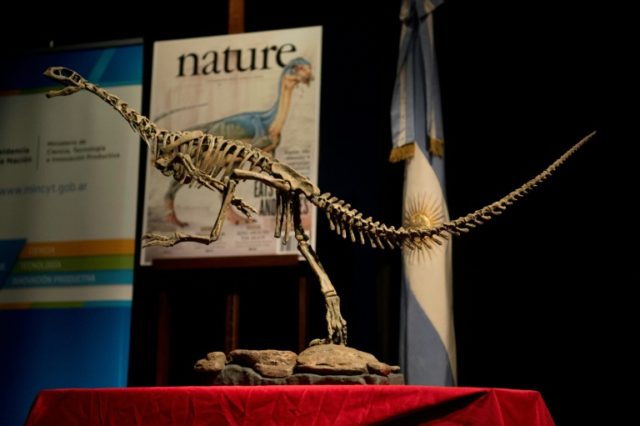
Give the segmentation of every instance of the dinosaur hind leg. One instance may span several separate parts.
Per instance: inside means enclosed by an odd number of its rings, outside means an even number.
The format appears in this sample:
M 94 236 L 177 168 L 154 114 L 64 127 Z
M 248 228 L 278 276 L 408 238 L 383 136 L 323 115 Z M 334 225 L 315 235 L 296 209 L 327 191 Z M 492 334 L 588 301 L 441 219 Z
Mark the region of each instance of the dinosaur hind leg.
M 180 232 L 169 233 L 171 234 L 149 233 L 145 234 L 142 239 L 142 247 L 159 246 L 166 247 L 170 247 L 182 242 L 195 242 L 203 244 L 208 244 L 211 242 L 209 236 L 184 233 Z
M 347 327 L 346 322 L 342 316 L 340 310 L 340 300 L 338 295 L 327 274 L 323 268 L 314 250 L 308 243 L 309 238 L 304 232 L 301 221 L 300 204 L 299 196 L 295 196 L 292 201 L 295 235 L 298 242 L 298 249 L 308 262 L 320 281 L 321 290 L 325 299 L 326 309 L 326 317 L 328 332 L 328 337 L 325 339 L 317 339 L 311 342 L 311 345 L 332 343 L 346 345 L 347 341 Z
M 209 236 L 177 232 L 169 234 L 151 233 L 143 235 L 143 247 L 154 246 L 159 246 L 170 247 L 182 242 L 195 242 L 207 245 L 217 240 L 220 234 L 224 220 L 225 215 L 230 206 L 233 205 L 248 216 L 256 210 L 246 204 L 240 199 L 234 197 L 235 188 L 238 182 L 235 178 L 231 179 L 227 177 L 223 182 L 202 174 L 193 165 L 189 157 L 183 154 L 180 154 L 176 157 L 181 161 L 190 177 L 210 190 L 219 191 L 223 193 L 223 202 L 211 232 Z
M 182 242 L 196 242 L 204 244 L 209 244 L 215 241 L 219 238 L 226 214 L 232 203 L 235 199 L 234 196 L 235 188 L 237 184 L 237 180 L 226 178 L 224 184 L 223 197 L 223 201 L 217 216 L 216 220 L 209 236 L 177 232 L 170 234 L 163 234 L 151 233 L 143 236 L 143 247 L 156 245 L 170 247 Z
M 238 182 L 234 179 L 225 178 L 225 189 L 223 193 L 223 200 L 217 218 L 210 234 L 210 241 L 215 241 L 219 238 L 224 222 L 224 220 L 231 205 L 231 203 L 234 198 L 234 193 Z

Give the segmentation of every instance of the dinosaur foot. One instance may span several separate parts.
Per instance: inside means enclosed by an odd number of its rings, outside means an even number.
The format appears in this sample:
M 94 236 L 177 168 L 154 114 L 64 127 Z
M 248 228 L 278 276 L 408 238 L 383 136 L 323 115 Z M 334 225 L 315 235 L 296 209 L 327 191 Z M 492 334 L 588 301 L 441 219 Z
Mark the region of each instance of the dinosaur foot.
M 313 339 L 309 344 L 309 347 L 320 345 L 323 345 L 333 343 L 332 341 L 327 338 L 315 338 L 317 339 Z
M 144 247 L 155 246 L 170 247 L 182 242 L 195 242 L 203 244 L 210 244 L 213 240 L 208 236 L 192 234 L 188 234 L 177 232 L 168 234 L 150 233 L 144 235 L 142 239 L 142 246 Z
M 335 336 L 324 338 L 318 338 L 314 339 L 309 343 L 309 347 L 320 345 L 333 344 L 346 346 L 346 340 L 345 338 L 341 338 L 334 335 Z
M 347 345 L 347 324 L 341 315 L 339 304 L 339 297 L 336 295 L 327 298 L 326 302 L 327 312 L 326 317 L 328 328 L 328 337 L 323 339 L 315 339 L 311 341 L 310 346 L 313 346 L 321 344 L 330 344 Z
M 170 247 L 174 245 L 181 240 L 178 233 L 169 234 L 147 233 L 142 238 L 142 247 L 159 246 L 166 247 Z

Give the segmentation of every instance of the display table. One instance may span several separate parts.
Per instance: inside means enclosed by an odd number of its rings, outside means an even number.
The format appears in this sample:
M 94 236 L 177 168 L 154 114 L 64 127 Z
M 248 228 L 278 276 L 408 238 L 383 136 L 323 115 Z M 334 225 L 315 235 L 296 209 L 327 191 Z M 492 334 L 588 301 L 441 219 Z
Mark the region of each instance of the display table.
M 314 386 L 188 387 L 44 390 L 38 394 L 28 418 L 26 425 L 183 425 L 244 424 L 353 425 L 386 422 L 405 424 L 459 424 L 500 426 L 505 425 L 554 425 L 550 414 L 538 392 L 500 389 L 431 387 L 427 386 L 318 385 Z

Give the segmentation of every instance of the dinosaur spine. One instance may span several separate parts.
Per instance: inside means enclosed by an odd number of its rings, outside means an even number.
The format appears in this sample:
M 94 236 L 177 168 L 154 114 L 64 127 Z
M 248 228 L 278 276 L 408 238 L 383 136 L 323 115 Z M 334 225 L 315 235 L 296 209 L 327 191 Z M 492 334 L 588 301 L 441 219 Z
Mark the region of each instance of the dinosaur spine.
M 363 219 L 363 215 L 344 201 L 325 193 L 321 195 L 308 197 L 311 202 L 325 212 L 331 229 L 346 240 L 348 236 L 354 244 L 358 239 L 363 246 L 368 242 L 371 247 L 384 249 L 386 245 L 390 248 L 403 247 L 414 249 L 423 249 L 430 248 L 432 243 L 442 244 L 441 238 L 447 239 L 452 235 L 458 235 L 466 232 L 502 213 L 507 207 L 526 195 L 529 191 L 545 180 L 561 165 L 596 133 L 593 132 L 582 139 L 538 175 L 497 201 L 467 215 L 431 228 L 401 227 L 397 228 L 375 221 L 370 217 Z
M 82 89 L 92 92 L 115 108 L 151 148 L 156 158 L 155 165 L 166 175 L 171 175 L 182 183 L 196 183 L 222 191 L 225 187 L 219 179 L 231 178 L 235 171 L 244 169 L 269 175 L 272 183 L 279 178 L 290 188 L 277 196 L 279 203 L 284 203 L 280 225 L 281 227 L 284 219 L 289 223 L 292 213 L 288 202 L 284 204 L 285 192 L 291 193 L 287 197 L 303 195 L 313 204 L 325 212 L 332 230 L 345 239 L 349 237 L 352 242 L 368 243 L 373 248 L 394 248 L 427 249 L 432 247 L 432 243 L 442 244 L 442 240 L 468 231 L 500 214 L 509 206 L 546 179 L 562 164 L 593 136 L 593 132 L 582 139 L 538 175 L 497 201 L 466 215 L 431 228 L 427 227 L 390 227 L 369 217 L 363 220 L 363 214 L 329 193 L 322 193 L 303 176 L 249 144 L 238 140 L 228 140 L 198 131 L 174 132 L 158 128 L 154 123 L 131 108 L 117 97 L 89 82 L 74 71 L 59 67 L 51 67 L 44 74 L 67 85 L 64 89 L 49 92 L 48 96 L 67 95 Z M 285 235 L 289 225 L 284 224 Z M 287 178 L 281 173 L 287 170 Z M 181 161 L 173 161 L 180 156 Z M 254 174 L 250 179 L 258 179 Z

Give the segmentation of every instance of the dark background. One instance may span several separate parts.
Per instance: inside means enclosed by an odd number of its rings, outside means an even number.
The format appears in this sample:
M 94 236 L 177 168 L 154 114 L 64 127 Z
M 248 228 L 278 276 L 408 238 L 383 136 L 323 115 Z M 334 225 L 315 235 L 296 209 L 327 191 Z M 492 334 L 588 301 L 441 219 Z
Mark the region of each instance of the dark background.
M 469 2 L 450 0 L 435 12 L 435 34 L 440 74 L 445 132 L 448 205 L 453 218 L 494 201 L 536 174 L 584 135 L 596 129 L 599 134 L 549 180 L 505 214 L 454 242 L 454 291 L 459 385 L 540 390 L 558 424 L 575 423 L 579 418 L 595 421 L 621 409 L 619 385 L 631 380 L 637 361 L 631 354 L 634 285 L 640 280 L 631 262 L 637 251 L 634 211 L 626 206 L 636 197 L 630 183 L 639 181 L 630 148 L 637 140 L 636 133 L 623 131 L 638 115 L 625 61 L 635 51 L 625 47 L 630 38 L 624 11 L 578 2 L 563 2 L 563 8 L 513 1 Z M 289 0 L 270 2 L 246 0 L 246 32 L 317 25 L 323 25 L 320 187 L 345 199 L 360 210 L 390 224 L 400 224 L 403 165 L 387 163 L 390 146 L 389 111 L 399 43 L 398 0 L 374 6 L 370 3 L 322 2 L 303 4 Z M 297 276 L 307 274 L 310 280 L 310 338 L 324 336 L 323 302 L 306 264 L 298 268 L 252 268 L 241 270 L 156 270 L 142 267 L 136 270 L 131 350 L 130 385 L 155 385 L 158 305 L 170 306 L 169 385 L 191 384 L 195 380 L 190 370 L 193 362 L 211 350 L 221 350 L 224 330 L 224 295 L 232 290 L 241 294 L 240 347 L 296 349 Z M 325 219 L 319 217 L 317 251 L 342 299 L 343 313 L 349 323 L 349 344 L 392 364 L 397 362 L 400 253 L 357 247 L 329 233 Z M 32 19 L 20 32 L 2 28 L 2 48 L 6 51 L 75 44 L 144 36 L 146 51 L 145 106 L 147 102 L 153 40 L 222 34 L 227 30 L 227 2 L 212 4 L 154 11 L 156 18 L 111 4 L 108 11 L 84 15 L 76 8 L 52 10 L 45 20 Z

